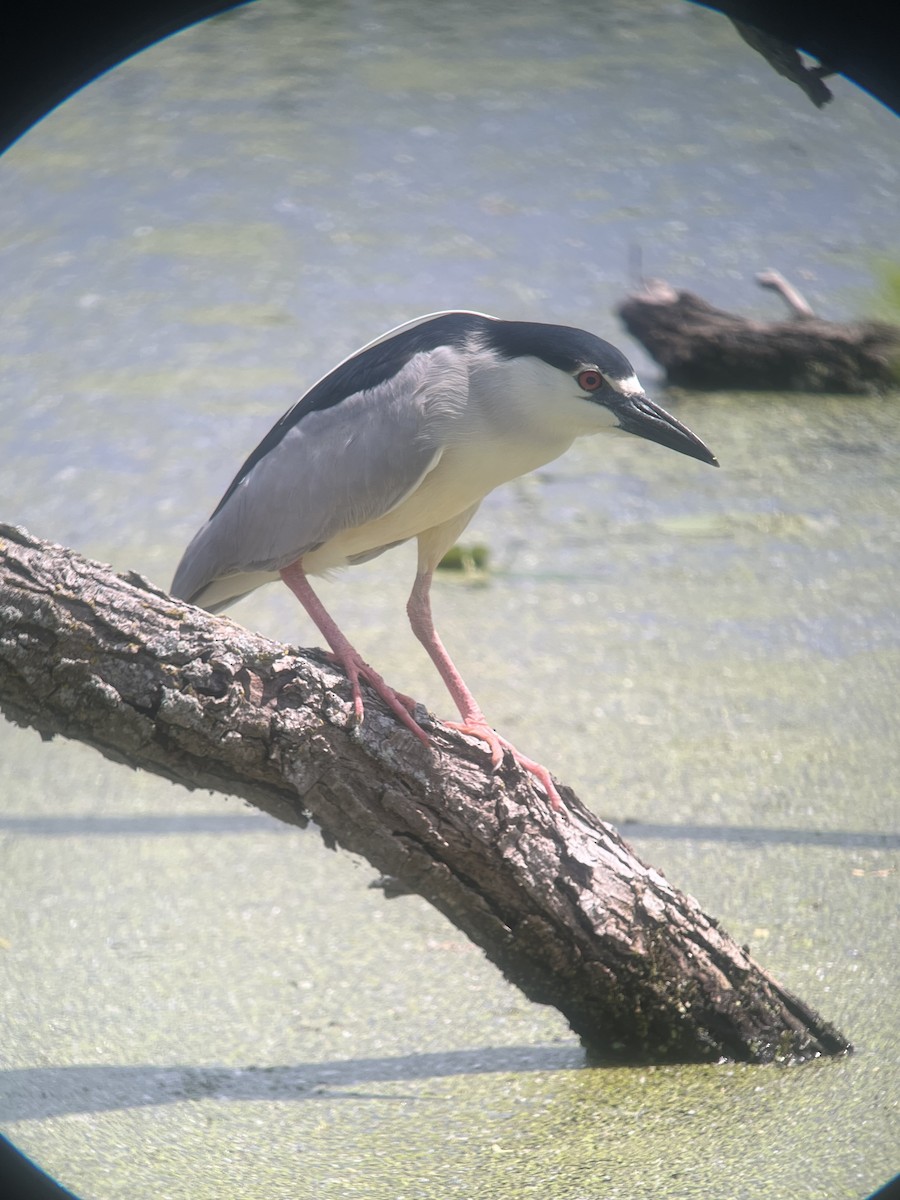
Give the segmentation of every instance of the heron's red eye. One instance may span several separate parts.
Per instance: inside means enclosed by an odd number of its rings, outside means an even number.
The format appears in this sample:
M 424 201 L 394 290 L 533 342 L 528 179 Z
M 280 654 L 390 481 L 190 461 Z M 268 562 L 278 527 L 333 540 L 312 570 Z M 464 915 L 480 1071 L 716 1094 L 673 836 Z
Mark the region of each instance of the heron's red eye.
M 603 384 L 603 377 L 598 371 L 591 369 L 587 369 L 580 372 L 577 377 L 577 382 L 582 389 L 587 392 L 594 392 L 600 389 Z

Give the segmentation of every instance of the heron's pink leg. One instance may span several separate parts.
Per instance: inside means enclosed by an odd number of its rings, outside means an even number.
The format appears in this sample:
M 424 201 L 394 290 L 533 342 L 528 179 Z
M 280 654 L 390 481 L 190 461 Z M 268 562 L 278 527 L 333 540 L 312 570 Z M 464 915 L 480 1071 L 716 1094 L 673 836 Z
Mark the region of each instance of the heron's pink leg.
M 391 688 L 377 672 L 366 663 L 345 636 L 317 596 L 298 561 L 280 570 L 281 577 L 303 606 L 331 648 L 335 660 L 343 669 L 351 682 L 356 722 L 361 723 L 364 716 L 364 708 L 359 682 L 360 677 L 365 678 L 404 725 L 426 745 L 431 746 L 430 738 L 413 719 L 411 712 L 416 702 Z
M 562 809 L 562 802 L 547 768 L 523 755 L 489 726 L 488 722 L 443 645 L 434 626 L 430 603 L 431 571 L 419 571 L 406 607 L 412 629 L 429 654 L 457 707 L 462 718 L 461 722 L 449 722 L 450 727 L 481 740 L 487 744 L 495 771 L 501 765 L 504 750 L 508 750 L 523 769 L 533 776 L 543 787 L 553 808 L 557 810 Z

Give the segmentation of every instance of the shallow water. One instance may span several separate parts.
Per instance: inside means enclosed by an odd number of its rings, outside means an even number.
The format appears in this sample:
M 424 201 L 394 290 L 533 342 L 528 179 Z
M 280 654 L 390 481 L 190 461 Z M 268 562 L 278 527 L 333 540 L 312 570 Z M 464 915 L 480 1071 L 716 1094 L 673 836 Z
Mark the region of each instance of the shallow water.
M 199 797 L 104 762 L 87 750 L 0 726 L 3 860 L 7 910 L 0 1087 L 4 1129 L 67 1184 L 89 1196 L 644 1196 L 864 1197 L 897 1162 L 896 831 L 900 426 L 896 399 L 680 394 L 661 397 L 718 453 L 720 472 L 622 435 L 583 441 L 563 459 L 489 497 L 465 538 L 488 545 L 492 570 L 482 580 L 440 579 L 434 603 L 444 638 L 493 722 L 566 781 L 857 1045 L 853 1058 L 786 1071 L 723 1067 L 642 1072 L 589 1070 L 561 1018 L 524 1000 L 417 898 L 388 903 L 368 889 L 369 868 L 218 797 Z M 900 246 L 897 119 L 841 79 L 824 113 L 755 58 L 719 16 L 689 4 L 493 6 L 258 2 L 148 50 L 84 90 L 0 158 L 0 451 L 0 517 L 166 584 L 181 550 L 257 439 L 305 386 L 358 344 L 413 314 L 452 306 L 584 325 L 620 344 L 654 393 L 654 367 L 619 329 L 612 308 L 628 289 L 635 245 L 647 272 L 749 314 L 776 316 L 777 301 L 753 285 L 754 271 L 773 265 L 797 282 L 822 315 L 850 319 L 876 306 L 876 265 Z M 406 547 L 321 587 L 333 613 L 393 683 L 449 716 L 450 704 L 402 617 L 415 559 Z M 318 640 L 289 597 L 271 588 L 234 609 L 234 617 L 285 641 Z

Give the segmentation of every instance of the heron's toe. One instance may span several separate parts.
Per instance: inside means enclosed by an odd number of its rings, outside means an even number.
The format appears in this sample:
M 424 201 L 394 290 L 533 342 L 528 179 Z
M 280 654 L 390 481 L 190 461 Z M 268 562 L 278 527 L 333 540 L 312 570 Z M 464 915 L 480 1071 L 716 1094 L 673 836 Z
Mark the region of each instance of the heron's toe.
M 471 720 L 459 722 L 445 722 L 448 727 L 465 735 L 473 737 L 486 743 L 491 758 L 492 770 L 496 771 L 502 763 L 504 748 L 504 742 L 490 726 L 483 720 Z

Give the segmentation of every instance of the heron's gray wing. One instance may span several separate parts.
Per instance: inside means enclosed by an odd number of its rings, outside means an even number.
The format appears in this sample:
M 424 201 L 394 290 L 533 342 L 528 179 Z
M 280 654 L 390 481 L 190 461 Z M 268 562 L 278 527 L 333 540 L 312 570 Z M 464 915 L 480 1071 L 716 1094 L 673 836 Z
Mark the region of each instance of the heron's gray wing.
M 274 448 L 287 432 L 312 412 L 325 410 L 365 389 L 371 391 L 396 377 L 416 356 L 441 351 L 460 352 L 490 327 L 498 324 L 496 319 L 480 313 L 453 310 L 422 316 L 390 330 L 350 355 L 319 380 L 279 419 L 245 461 L 219 503 L 220 509 L 251 469 Z
M 172 594 L 217 609 L 274 577 L 278 570 L 345 531 L 378 519 L 406 498 L 441 458 L 447 413 L 465 406 L 469 377 L 461 355 L 450 347 L 416 355 L 396 376 L 371 389 L 358 391 L 327 408 L 307 412 L 234 484 L 208 523 L 200 530 L 186 550 L 173 581 Z

